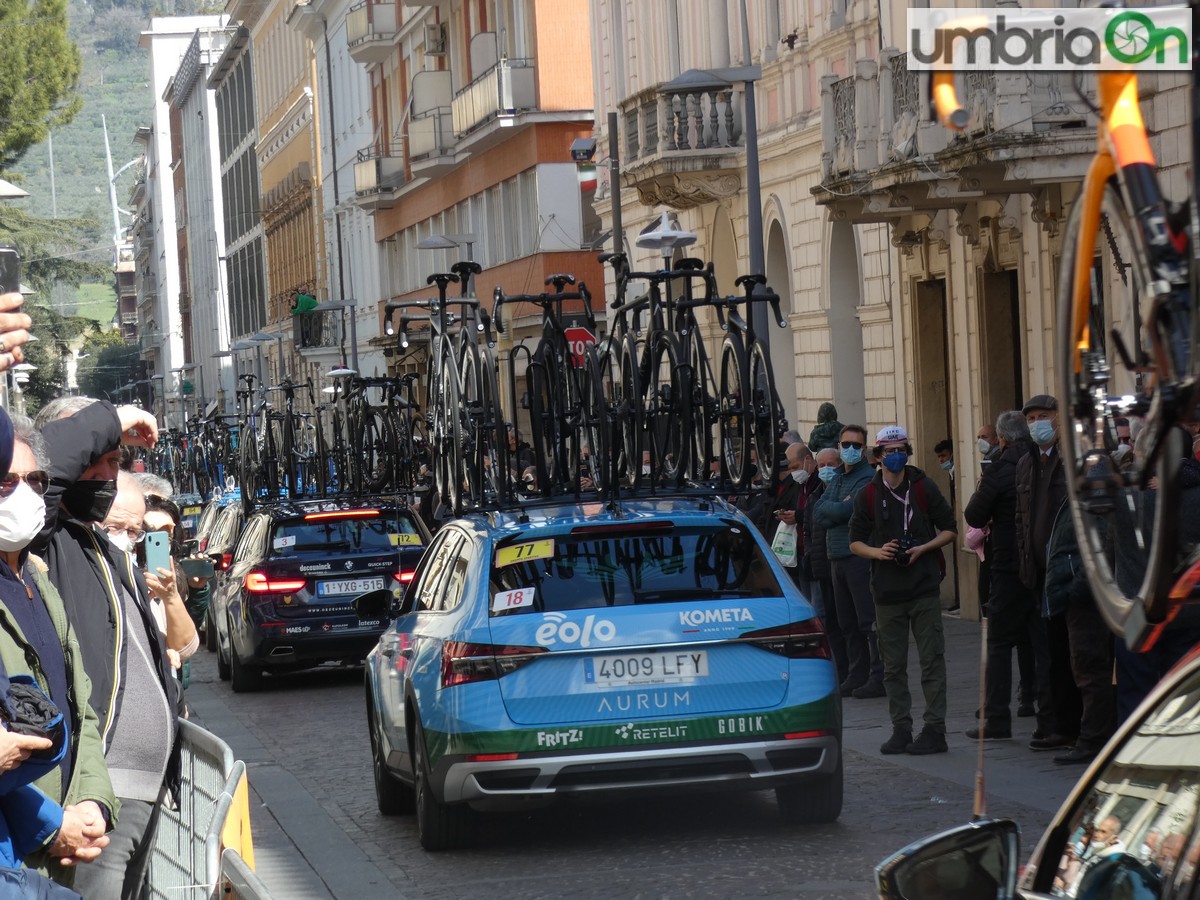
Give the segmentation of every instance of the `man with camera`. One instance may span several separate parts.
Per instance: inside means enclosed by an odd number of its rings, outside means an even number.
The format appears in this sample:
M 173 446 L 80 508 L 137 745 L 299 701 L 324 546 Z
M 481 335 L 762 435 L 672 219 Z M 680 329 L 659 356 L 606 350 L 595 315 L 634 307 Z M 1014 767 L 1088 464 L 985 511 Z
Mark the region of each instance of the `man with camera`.
M 939 593 L 945 565 L 941 548 L 953 541 L 956 529 L 952 510 L 936 486 L 921 470 L 907 464 L 912 451 L 905 428 L 893 424 L 877 433 L 877 447 L 882 453 L 882 465 L 871 482 L 857 495 L 849 525 L 850 552 L 871 561 L 871 589 L 876 611 L 876 625 L 893 734 L 881 747 L 881 753 L 923 755 L 946 752 L 945 725 L 947 690 L 943 629 Z M 916 640 L 926 707 L 922 733 L 913 741 L 911 701 L 907 671 L 909 629 Z

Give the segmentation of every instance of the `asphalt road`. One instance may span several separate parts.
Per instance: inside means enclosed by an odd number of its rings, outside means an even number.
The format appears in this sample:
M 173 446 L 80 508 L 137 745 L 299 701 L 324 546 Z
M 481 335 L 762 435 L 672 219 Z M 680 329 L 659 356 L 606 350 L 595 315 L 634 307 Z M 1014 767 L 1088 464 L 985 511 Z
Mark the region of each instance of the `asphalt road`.
M 704 793 L 615 801 L 588 798 L 523 812 L 479 814 L 474 848 L 433 855 L 420 849 L 412 817 L 382 817 L 375 806 L 360 669 L 322 669 L 270 679 L 261 694 L 237 695 L 216 677 L 215 656 L 201 650 L 193 660 L 187 698 L 196 720 L 228 741 L 249 767 L 257 868 L 277 899 L 336 897 L 343 900 L 401 897 L 575 898 L 800 897 L 810 900 L 856 900 L 873 897 L 872 867 L 885 855 L 916 838 L 971 819 L 976 752 L 961 733 L 972 725 L 977 702 L 978 624 L 945 619 L 950 679 L 949 754 L 928 757 L 881 757 L 877 747 L 889 734 L 885 700 L 846 700 L 845 805 L 838 824 L 818 827 L 785 826 L 778 820 L 773 793 Z M 1025 834 L 1026 853 L 1083 768 L 1062 768 L 1025 748 L 1034 720 L 1017 719 L 1015 740 L 988 745 L 989 814 L 1016 818 Z M 919 677 L 911 682 L 919 697 Z

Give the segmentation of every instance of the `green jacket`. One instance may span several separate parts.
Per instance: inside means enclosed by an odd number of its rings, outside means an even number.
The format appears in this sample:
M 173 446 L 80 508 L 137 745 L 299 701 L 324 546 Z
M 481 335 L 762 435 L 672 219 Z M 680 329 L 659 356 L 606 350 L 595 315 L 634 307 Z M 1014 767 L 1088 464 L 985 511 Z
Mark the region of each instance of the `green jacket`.
M 44 601 L 64 649 L 72 711 L 62 710 L 76 724 L 71 736 L 73 767 L 70 780 L 64 793 L 60 768 L 55 768 L 33 784 L 63 807 L 93 799 L 110 811 L 113 824 L 120 807 L 111 785 L 98 726 L 98 718 L 90 703 L 91 683 L 83 667 L 80 648 L 73 630 L 68 622 L 60 595 L 49 580 L 45 564 L 35 556 L 29 556 L 25 568 L 26 577 L 31 576 Z M 33 665 L 36 655 L 6 608 L 0 603 L 0 661 L 10 674 L 29 673 L 35 677 L 43 691 L 50 693 L 42 668 Z M 51 863 L 43 851 L 26 858 L 26 865 L 52 875 L 56 881 L 70 885 L 74 871 Z

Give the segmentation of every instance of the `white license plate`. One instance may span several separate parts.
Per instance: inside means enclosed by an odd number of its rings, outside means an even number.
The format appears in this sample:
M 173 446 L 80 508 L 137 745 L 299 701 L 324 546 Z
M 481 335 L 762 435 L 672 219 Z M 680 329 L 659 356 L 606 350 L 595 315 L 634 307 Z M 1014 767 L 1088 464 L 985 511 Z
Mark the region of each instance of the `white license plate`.
M 322 597 L 334 595 L 356 595 L 384 588 L 386 583 L 382 577 L 369 577 L 319 582 L 317 586 L 317 594 Z
M 584 683 L 600 686 L 641 685 L 682 682 L 709 675 L 707 652 L 699 649 L 662 652 L 615 654 L 585 658 Z

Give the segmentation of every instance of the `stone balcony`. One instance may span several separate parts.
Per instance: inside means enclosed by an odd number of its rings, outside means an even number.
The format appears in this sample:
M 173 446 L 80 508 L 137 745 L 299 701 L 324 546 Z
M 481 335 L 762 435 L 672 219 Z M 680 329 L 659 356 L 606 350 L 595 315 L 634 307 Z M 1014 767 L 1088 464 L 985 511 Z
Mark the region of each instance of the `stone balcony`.
M 960 214 L 960 232 L 978 218 L 1011 218 L 1014 198 L 1029 193 L 1050 227 L 1057 225 L 1059 185 L 1081 178 L 1095 145 L 1094 120 L 1086 103 L 1074 94 L 1068 73 L 982 72 L 963 73 L 958 82 L 959 99 L 970 115 L 965 132 L 951 133 L 927 115 L 928 73 L 907 70 L 907 54 L 894 50 L 883 50 L 881 62 L 861 59 L 851 77 L 824 76 L 821 83 L 823 140 L 822 181 L 813 191 L 818 203 L 830 207 L 835 219 L 856 222 L 893 222 L 900 229 L 918 228 L 941 210 L 956 209 Z
M 697 83 L 686 87 L 675 80 L 676 88 L 666 91 L 659 85 L 627 98 L 620 106 L 622 133 L 621 182 L 636 189 L 643 204 L 651 207 L 661 204 L 683 210 L 735 195 L 743 188 L 744 144 L 741 84 Z

